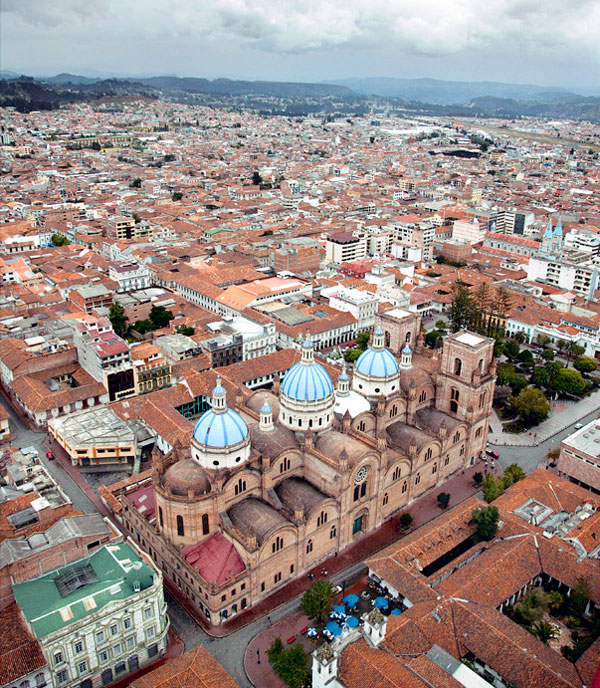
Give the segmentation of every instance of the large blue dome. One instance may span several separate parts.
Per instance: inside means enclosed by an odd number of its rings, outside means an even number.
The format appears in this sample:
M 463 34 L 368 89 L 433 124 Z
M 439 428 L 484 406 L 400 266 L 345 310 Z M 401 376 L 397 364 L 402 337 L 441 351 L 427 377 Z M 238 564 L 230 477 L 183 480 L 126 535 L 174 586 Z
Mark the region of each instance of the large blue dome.
M 216 448 L 222 448 L 242 442 L 247 437 L 248 431 L 248 427 L 238 412 L 227 408 L 225 412 L 216 412 L 210 409 L 201 416 L 196 425 L 194 431 L 194 438 L 203 445 Z
M 386 349 L 377 349 L 367 348 L 357 360 L 355 366 L 355 371 L 367 376 L 380 378 L 384 378 L 397 373 L 399 369 L 396 360 L 390 351 Z
M 320 364 L 314 361 L 307 363 L 299 361 L 289 369 L 284 378 L 281 387 L 281 393 L 290 398 L 300 401 L 315 401 L 323 399 L 327 397 L 333 393 L 333 384 L 325 368 Z

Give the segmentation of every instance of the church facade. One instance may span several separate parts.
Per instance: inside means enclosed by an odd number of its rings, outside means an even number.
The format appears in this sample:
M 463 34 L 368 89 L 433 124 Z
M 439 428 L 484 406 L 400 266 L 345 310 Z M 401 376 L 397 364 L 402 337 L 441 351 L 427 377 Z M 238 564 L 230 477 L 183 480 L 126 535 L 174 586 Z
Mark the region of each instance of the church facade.
M 402 332 L 389 333 L 383 319 L 373 332 L 371 344 L 356 362 L 351 376 L 343 369 L 335 385 L 325 365 L 316 360 L 311 340 L 302 342 L 300 359 L 271 390 L 262 389 L 229 398 L 219 381 L 213 391 L 211 408 L 198 419 L 189 447 L 176 446 L 165 456 L 154 450 L 151 482 L 132 486 L 118 494 L 124 525 L 194 608 L 212 624 L 219 624 L 258 602 L 329 557 L 355 543 L 410 506 L 412 501 L 474 462 L 485 450 L 496 372 L 492 340 L 464 331 L 446 337 L 438 358 L 422 349 L 419 319 L 412 316 L 393 321 Z M 400 342 L 398 355 L 383 346 L 386 341 Z

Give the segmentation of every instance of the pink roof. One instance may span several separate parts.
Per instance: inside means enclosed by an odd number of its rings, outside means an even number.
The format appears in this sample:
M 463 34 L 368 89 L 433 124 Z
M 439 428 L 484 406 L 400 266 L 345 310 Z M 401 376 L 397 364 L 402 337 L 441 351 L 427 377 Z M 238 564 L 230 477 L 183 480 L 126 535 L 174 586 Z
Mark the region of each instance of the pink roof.
M 220 584 L 245 570 L 245 565 L 234 545 L 224 537 L 221 533 L 217 532 L 206 540 L 196 545 L 187 546 L 182 549 L 182 553 L 190 565 L 197 570 L 207 582 Z
M 155 511 L 156 513 L 154 490 L 151 484 L 137 490 L 132 494 L 127 497 L 148 522 L 153 523 L 155 520 Z

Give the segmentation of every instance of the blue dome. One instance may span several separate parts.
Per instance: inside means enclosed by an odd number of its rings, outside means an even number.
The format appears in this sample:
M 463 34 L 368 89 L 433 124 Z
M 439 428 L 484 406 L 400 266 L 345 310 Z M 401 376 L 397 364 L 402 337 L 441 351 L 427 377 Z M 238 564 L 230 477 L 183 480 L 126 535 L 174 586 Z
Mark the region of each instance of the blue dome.
M 407 342 L 402 350 L 402 353 L 409 354 L 413 353 L 412 352 L 412 351 L 408 342 Z
M 376 350 L 369 348 L 363 352 L 357 360 L 355 367 L 355 371 L 367 376 L 382 378 L 392 375 L 398 372 L 398 365 L 393 355 L 386 349 Z
M 271 413 L 272 411 L 272 409 L 270 405 L 265 401 L 261 407 L 260 410 L 261 413 Z
M 194 431 L 194 438 L 200 443 L 209 447 L 220 448 L 237 444 L 244 440 L 247 436 L 248 430 L 246 423 L 238 413 L 232 409 L 228 409 L 224 412 L 215 413 L 211 408 L 201 416 L 196 425 Z
M 349 377 L 345 370 L 343 372 L 339 374 L 338 379 L 346 380 L 350 378 Z
M 285 375 L 281 387 L 281 393 L 293 399 L 300 401 L 314 401 L 326 398 L 333 393 L 333 384 L 328 374 L 322 365 L 314 361 L 309 364 L 298 362 L 292 366 Z

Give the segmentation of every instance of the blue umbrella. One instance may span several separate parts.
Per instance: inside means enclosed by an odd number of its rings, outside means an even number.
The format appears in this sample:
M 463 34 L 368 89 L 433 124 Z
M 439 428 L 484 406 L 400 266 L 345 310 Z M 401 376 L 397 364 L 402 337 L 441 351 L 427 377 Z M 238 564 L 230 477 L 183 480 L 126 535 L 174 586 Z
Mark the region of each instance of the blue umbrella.
M 359 625 L 359 621 L 356 617 L 352 616 L 348 616 L 345 621 L 346 625 L 350 627 L 356 627 Z
M 388 601 L 385 597 L 381 596 L 380 596 L 376 598 L 374 602 L 374 606 L 380 609 L 384 609 L 388 607 Z
M 330 622 L 332 621 L 328 622 L 326 626 L 326 630 L 330 632 L 333 636 L 337 636 L 341 634 L 342 630 L 340 626 L 335 622 Z
M 356 606 L 359 600 L 359 599 L 358 595 L 354 594 L 349 594 L 341 601 L 349 607 L 352 608 Z
M 345 614 L 346 610 L 344 605 L 334 605 L 333 607 L 333 611 L 338 614 Z
M 400 609 L 396 608 L 394 608 L 393 610 L 392 608 L 391 615 L 392 615 L 396 616 L 401 615 L 402 611 Z
M 313 627 L 312 627 L 308 629 L 307 634 L 310 637 L 316 637 L 317 635 L 317 629 Z

